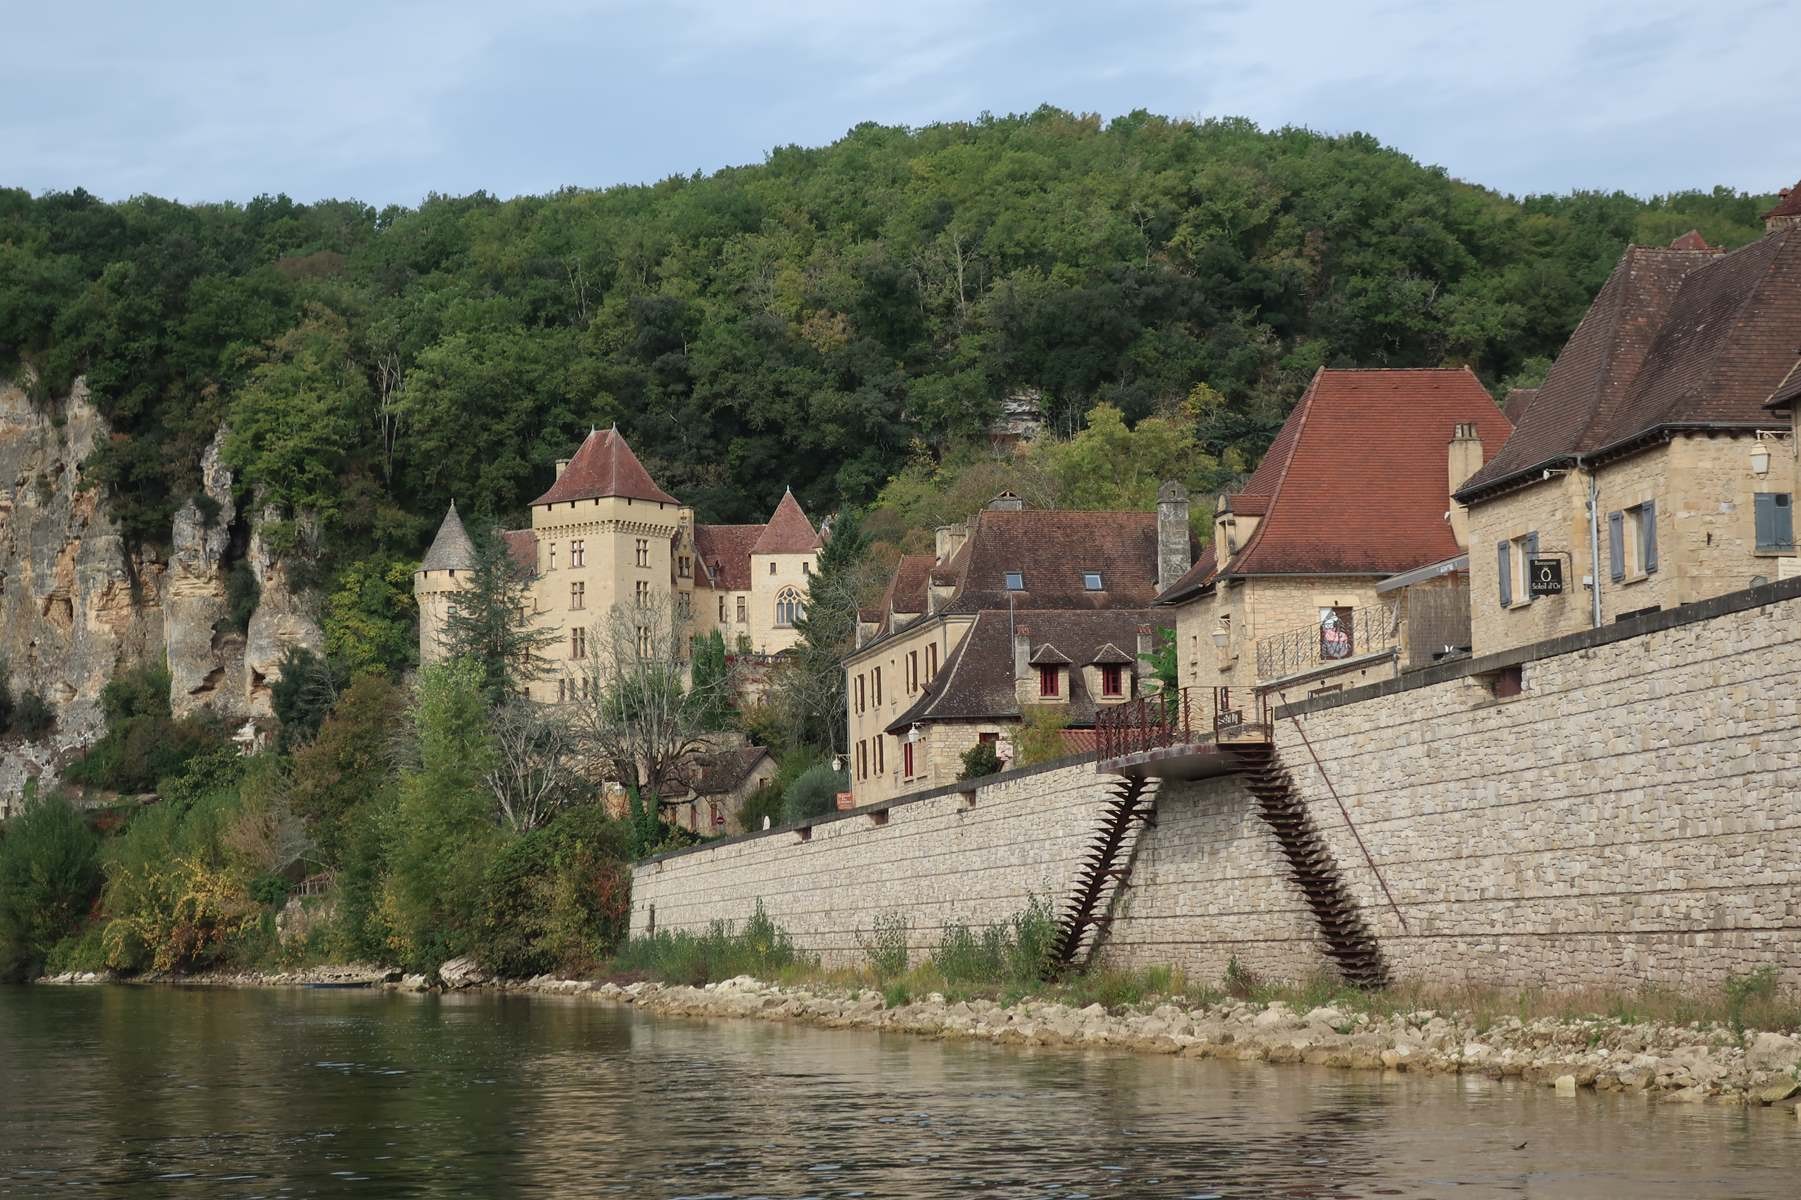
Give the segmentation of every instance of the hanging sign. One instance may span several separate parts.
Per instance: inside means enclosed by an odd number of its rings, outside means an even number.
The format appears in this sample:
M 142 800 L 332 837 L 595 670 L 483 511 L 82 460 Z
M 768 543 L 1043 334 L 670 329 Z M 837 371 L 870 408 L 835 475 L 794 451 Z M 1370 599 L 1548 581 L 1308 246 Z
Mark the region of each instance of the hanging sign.
M 1529 563 L 1528 594 L 1533 597 L 1559 595 L 1564 591 L 1562 560 L 1555 558 L 1531 558 Z

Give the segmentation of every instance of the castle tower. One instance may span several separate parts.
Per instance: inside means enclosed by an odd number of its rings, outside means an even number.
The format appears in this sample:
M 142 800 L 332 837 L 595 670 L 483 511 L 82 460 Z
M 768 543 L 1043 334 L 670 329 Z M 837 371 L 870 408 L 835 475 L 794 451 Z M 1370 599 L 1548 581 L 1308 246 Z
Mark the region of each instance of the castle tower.
M 768 655 L 792 648 L 800 639 L 794 623 L 804 612 L 810 582 L 822 542 L 791 490 L 787 490 L 750 550 L 750 635 L 754 649 Z
M 442 658 L 442 641 L 452 593 L 467 585 L 466 575 L 474 566 L 474 547 L 452 501 L 433 541 L 414 576 L 414 593 L 419 607 L 419 660 L 422 667 Z

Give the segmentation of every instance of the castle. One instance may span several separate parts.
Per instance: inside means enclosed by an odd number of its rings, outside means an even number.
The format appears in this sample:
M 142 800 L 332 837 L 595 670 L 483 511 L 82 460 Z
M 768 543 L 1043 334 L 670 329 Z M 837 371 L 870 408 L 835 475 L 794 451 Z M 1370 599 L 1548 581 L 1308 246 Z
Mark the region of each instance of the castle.
M 572 458 L 558 462 L 552 486 L 530 504 L 531 527 L 502 533 L 509 552 L 531 578 L 529 620 L 556 638 L 540 652 L 547 669 L 529 686 L 529 698 L 547 703 L 573 697 L 585 678 L 614 605 L 672 614 L 679 645 L 719 630 L 730 653 L 773 655 L 793 647 L 822 540 L 790 491 L 784 495 L 767 524 L 713 525 L 695 523 L 693 511 L 657 485 L 616 428 L 591 432 Z M 422 665 L 443 658 L 443 637 L 453 595 L 466 585 L 475 550 L 453 502 L 414 578 Z

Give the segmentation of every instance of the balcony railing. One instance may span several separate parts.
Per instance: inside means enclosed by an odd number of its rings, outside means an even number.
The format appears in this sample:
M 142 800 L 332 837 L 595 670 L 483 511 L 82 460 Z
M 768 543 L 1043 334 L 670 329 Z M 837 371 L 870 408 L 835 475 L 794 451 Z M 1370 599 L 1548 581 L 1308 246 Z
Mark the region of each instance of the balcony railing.
M 1338 662 L 1373 652 L 1391 649 L 1398 644 L 1401 622 L 1399 610 L 1383 605 L 1348 610 L 1332 610 L 1333 615 L 1312 624 L 1260 639 L 1256 648 L 1256 675 L 1259 680 L 1275 679 L 1330 666 Z
M 1096 719 L 1100 759 L 1109 760 L 1150 751 L 1202 742 L 1224 733 L 1269 727 L 1268 700 L 1260 697 L 1251 688 L 1215 687 L 1187 687 L 1160 692 L 1110 708 Z

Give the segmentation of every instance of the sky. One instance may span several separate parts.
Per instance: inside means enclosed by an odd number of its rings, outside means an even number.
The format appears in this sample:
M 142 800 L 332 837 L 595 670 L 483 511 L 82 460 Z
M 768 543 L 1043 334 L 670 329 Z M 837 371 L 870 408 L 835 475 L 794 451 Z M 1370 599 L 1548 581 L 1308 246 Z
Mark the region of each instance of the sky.
M 0 185 L 39 191 L 82 187 L 112 200 L 144 192 L 188 201 L 245 200 L 264 193 L 414 205 L 429 192 L 516 194 L 630 183 L 760 161 L 772 146 L 827 144 L 861 121 L 913 126 L 1056 106 L 1111 118 L 1140 108 L 1175 117 L 1245 116 L 1266 127 L 1297 124 L 1329 132 L 1364 131 L 1458 177 L 1513 193 L 1595 188 L 1649 194 L 1718 184 L 1765 193 L 1801 179 L 1801 93 L 1792 86 L 1793 48 L 1801 39 L 1797 0 L 1578 0 L 1288 1 L 1222 0 L 915 0 L 877 5 L 800 0 L 609 2 L 605 0 L 310 0 L 305 4 L 0 0 L 0 41 L 8 47 L 0 101 Z

